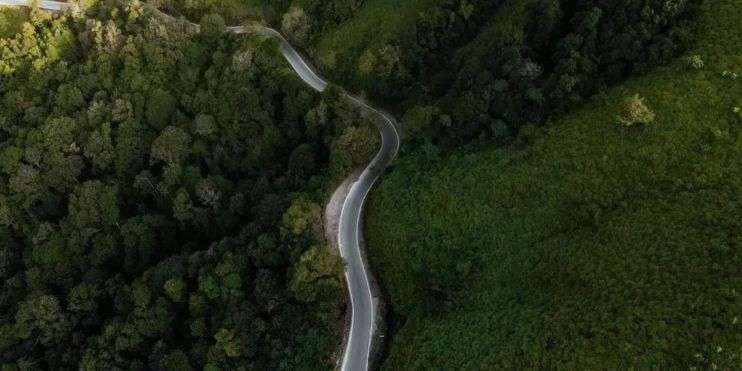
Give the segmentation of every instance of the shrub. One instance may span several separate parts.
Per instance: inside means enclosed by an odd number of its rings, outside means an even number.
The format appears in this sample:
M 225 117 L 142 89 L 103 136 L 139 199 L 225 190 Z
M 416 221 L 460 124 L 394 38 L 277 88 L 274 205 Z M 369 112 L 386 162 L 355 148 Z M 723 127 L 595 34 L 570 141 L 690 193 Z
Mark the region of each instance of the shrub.
M 649 124 L 653 122 L 656 116 L 654 112 L 645 105 L 644 100 L 638 93 L 625 100 L 623 108 L 623 115 L 618 118 L 619 123 L 625 126 L 632 126 L 636 124 Z
M 690 67 L 694 68 L 695 69 L 699 69 L 704 68 L 705 64 L 700 55 L 694 55 L 686 57 L 686 61 Z
M 734 72 L 726 70 L 722 72 L 722 76 L 730 79 L 735 80 L 738 78 L 738 74 Z
M 283 16 L 281 29 L 292 41 L 300 45 L 302 45 L 308 41 L 310 35 L 311 21 L 303 9 L 298 7 L 291 7 L 287 13 Z
M 225 21 L 220 15 L 216 14 L 207 14 L 202 17 L 200 23 L 200 30 L 207 38 L 211 39 L 215 39 L 225 32 Z

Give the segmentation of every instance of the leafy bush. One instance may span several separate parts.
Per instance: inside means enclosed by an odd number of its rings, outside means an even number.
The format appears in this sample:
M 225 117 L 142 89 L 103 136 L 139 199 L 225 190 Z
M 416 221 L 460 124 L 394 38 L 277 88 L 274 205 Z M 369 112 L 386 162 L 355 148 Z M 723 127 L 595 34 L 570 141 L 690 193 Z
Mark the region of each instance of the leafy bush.
M 290 8 L 288 12 L 283 17 L 281 25 L 281 30 L 288 36 L 290 40 L 294 42 L 298 45 L 304 45 L 308 40 L 310 36 L 311 25 L 310 20 L 302 8 L 294 6 Z
M 655 119 L 655 113 L 650 110 L 644 103 L 644 98 L 639 97 L 639 94 L 635 94 L 624 101 L 623 108 L 623 114 L 618 119 L 619 123 L 625 126 L 632 126 L 636 124 L 651 124 Z
M 689 66 L 695 69 L 700 69 L 702 68 L 706 65 L 700 55 L 693 55 L 688 57 L 687 56 L 686 60 Z

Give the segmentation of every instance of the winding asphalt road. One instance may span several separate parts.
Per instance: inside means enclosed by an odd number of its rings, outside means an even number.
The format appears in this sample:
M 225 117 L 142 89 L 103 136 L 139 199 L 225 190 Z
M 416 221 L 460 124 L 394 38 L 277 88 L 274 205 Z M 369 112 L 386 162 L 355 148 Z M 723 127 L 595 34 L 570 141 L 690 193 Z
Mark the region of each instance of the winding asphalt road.
M 347 282 L 352 308 L 351 324 L 342 360 L 341 371 L 368 370 L 373 337 L 376 331 L 378 303 L 372 292 L 368 270 L 365 265 L 361 248 L 363 207 L 370 190 L 385 168 L 397 155 L 400 144 L 400 138 L 397 128 L 397 123 L 392 116 L 385 112 L 372 107 L 363 100 L 344 91 L 344 96 L 360 108 L 378 117 L 381 140 L 381 148 L 351 187 L 342 207 L 340 215 L 338 243 L 341 255 L 346 264 L 345 277 Z M 238 34 L 249 33 L 257 33 L 277 40 L 282 54 L 300 78 L 314 90 L 321 92 L 327 88 L 328 82 L 318 75 L 295 48 L 286 40 L 280 32 L 268 27 L 237 27 L 227 27 L 227 31 Z M 45 0 L 39 2 L 39 8 L 52 11 L 59 11 L 67 7 L 67 3 Z M 0 0 L 0 5 L 15 6 L 27 6 L 28 2 L 24 0 Z M 174 19 L 170 16 L 150 7 L 164 17 Z

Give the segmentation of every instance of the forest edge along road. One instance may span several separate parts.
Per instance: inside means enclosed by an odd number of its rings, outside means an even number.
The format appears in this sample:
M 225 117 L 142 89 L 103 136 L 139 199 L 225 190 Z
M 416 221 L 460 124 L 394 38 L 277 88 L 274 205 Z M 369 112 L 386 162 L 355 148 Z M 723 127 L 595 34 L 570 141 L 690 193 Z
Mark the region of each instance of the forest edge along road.
M 341 187 L 347 187 L 347 182 L 352 182 L 340 210 L 337 239 L 339 251 L 345 263 L 345 276 L 348 287 L 351 305 L 351 322 L 340 367 L 344 371 L 367 370 L 374 336 L 377 326 L 378 316 L 377 299 L 372 291 L 372 287 L 369 277 L 370 273 L 365 264 L 361 248 L 363 207 L 368 194 L 385 167 L 396 157 L 400 144 L 400 137 L 395 119 L 389 114 L 374 108 L 361 99 L 343 90 L 344 96 L 360 108 L 380 118 L 379 128 L 381 139 L 381 149 L 356 179 L 345 181 Z M 314 90 L 321 92 L 327 88 L 328 82 L 321 78 L 301 55 L 279 31 L 264 26 L 254 27 L 233 26 L 225 28 L 229 32 L 238 34 L 249 33 L 257 33 L 277 40 L 282 54 L 299 77 Z M 52 11 L 60 11 L 70 6 L 68 3 L 44 0 L 37 3 L 40 9 Z M 29 2 L 21 0 L 0 0 L 0 6 L 29 6 Z M 147 7 L 168 19 L 175 19 L 153 7 Z M 355 178 L 353 174 L 349 176 Z

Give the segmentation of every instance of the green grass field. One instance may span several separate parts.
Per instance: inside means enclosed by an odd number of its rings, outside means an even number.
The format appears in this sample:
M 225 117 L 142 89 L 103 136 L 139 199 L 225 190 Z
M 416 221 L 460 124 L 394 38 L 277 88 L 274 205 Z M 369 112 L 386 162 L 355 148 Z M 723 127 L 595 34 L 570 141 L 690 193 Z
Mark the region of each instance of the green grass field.
M 742 78 L 734 79 L 728 73 L 742 74 L 742 8 L 739 0 L 705 1 L 696 48 L 686 54 L 701 56 L 706 66 L 693 70 L 683 58 L 643 76 L 629 80 L 543 128 L 526 135 L 512 148 L 493 148 L 474 154 L 459 152 L 432 166 L 422 155 L 406 156 L 383 180 L 370 199 L 366 230 L 370 262 L 386 291 L 399 322 L 383 369 L 689 369 L 742 369 L 742 151 L 742 116 L 733 109 L 742 106 Z M 627 128 L 616 123 L 622 100 L 638 92 L 658 117 L 650 126 Z

